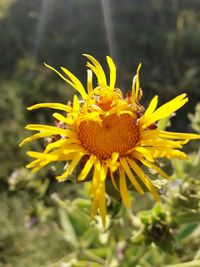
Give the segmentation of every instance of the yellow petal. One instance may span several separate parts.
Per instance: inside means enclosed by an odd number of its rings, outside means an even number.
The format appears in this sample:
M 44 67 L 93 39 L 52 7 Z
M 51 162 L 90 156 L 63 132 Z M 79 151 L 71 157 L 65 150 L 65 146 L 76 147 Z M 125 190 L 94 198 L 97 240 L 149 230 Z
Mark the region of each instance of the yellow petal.
M 96 159 L 96 161 L 94 165 L 94 173 L 92 181 L 91 189 L 91 193 L 93 197 L 92 214 L 93 218 L 96 214 L 99 207 L 100 211 L 103 225 L 105 228 L 106 220 L 106 209 L 105 190 L 105 180 L 104 175 L 105 177 L 106 172 L 104 168 L 98 159 Z M 103 174 L 103 179 L 102 177 Z
M 90 171 L 93 166 L 96 159 L 96 156 L 94 156 L 93 153 L 87 161 L 85 165 L 77 179 L 77 181 L 82 181 L 86 178 Z
M 137 73 L 136 84 L 136 93 L 135 91 L 136 94 L 135 95 L 137 100 L 139 95 L 140 82 L 139 78 L 139 74 L 142 64 L 140 63 L 137 68 L 137 72 L 135 73 Z
M 74 113 L 78 113 L 80 110 L 80 106 L 79 101 L 77 95 L 74 95 L 73 104 L 73 111 Z
M 148 167 L 153 169 L 162 176 L 166 179 L 169 180 L 170 178 L 170 176 L 164 172 L 164 171 L 154 164 L 153 164 L 149 162 L 144 159 L 140 158 L 139 160 L 145 165 Z
M 107 85 L 107 82 L 105 74 L 103 69 L 99 62 L 93 57 L 92 56 L 87 54 L 82 54 L 85 56 L 92 62 L 92 64 L 88 63 L 87 64 L 88 67 L 94 72 L 97 77 L 99 83 L 102 84 Z
M 69 155 L 68 154 L 73 152 L 76 153 L 76 152 L 78 153 L 82 153 L 87 154 L 87 153 L 82 146 L 81 146 L 77 144 L 68 144 L 64 147 L 60 149 L 62 149 L 62 153 L 65 155 Z
M 129 167 L 125 158 L 121 158 L 120 161 L 121 165 L 126 173 L 131 182 L 135 188 L 139 193 L 143 195 L 144 193 L 143 189 L 142 188 L 137 181 L 131 171 Z
M 96 215 L 98 210 L 99 204 L 97 201 L 97 200 L 94 199 L 92 205 L 92 217 L 94 218 Z
M 50 152 L 50 151 L 60 147 L 64 147 L 66 145 L 76 144 L 77 146 L 77 144 L 80 145 L 80 140 L 76 139 L 71 137 L 72 138 L 66 139 L 67 138 L 61 139 L 52 143 L 49 143 L 46 147 L 44 151 L 44 153 L 46 153 Z
M 40 132 L 42 133 L 38 133 L 29 137 L 25 138 L 19 145 L 20 147 L 32 141 L 37 139 L 42 138 L 49 136 L 53 135 L 52 134 L 51 132 Z
M 48 108 L 60 110 L 68 112 L 71 112 L 72 110 L 72 108 L 70 106 L 58 103 L 39 103 L 41 104 L 36 104 L 27 108 L 29 110 L 33 110 L 41 108 Z
M 154 147 L 161 147 L 165 148 L 163 147 L 176 148 L 182 148 L 182 146 L 180 142 L 176 141 L 174 141 L 163 139 L 157 140 L 152 139 L 148 140 L 143 140 L 139 142 L 139 145 L 147 147 L 151 146 Z M 147 149 L 148 151 L 148 148 Z
M 87 86 L 88 94 L 89 94 L 93 91 L 93 87 L 92 80 L 93 75 L 91 70 L 87 70 Z
M 106 206 L 105 191 L 105 181 L 102 181 L 102 185 L 101 192 L 99 196 L 99 207 L 102 220 L 102 223 L 105 228 L 106 222 L 106 217 L 107 211 Z
M 157 130 L 144 129 L 146 130 L 141 130 L 140 135 L 141 139 L 140 137 L 140 140 L 143 140 L 148 139 L 146 140 L 152 139 L 156 139 L 160 136 L 158 136 L 159 131 L 156 129 Z
M 123 202 L 126 207 L 126 208 L 130 208 L 131 204 L 131 203 L 127 187 L 125 173 L 122 167 L 120 165 L 119 170 L 119 182 L 120 192 Z
M 133 79 L 132 88 L 132 94 L 133 100 L 137 103 L 139 99 L 138 100 L 139 96 L 140 87 L 139 76 L 139 72 L 142 65 L 141 66 L 141 62 L 138 66 L 136 74 Z
M 53 113 L 53 115 L 52 116 L 59 121 L 65 123 L 69 125 L 73 124 L 75 122 L 73 120 L 66 117 L 59 113 Z
M 39 159 L 37 159 L 35 160 L 30 163 L 26 165 L 26 168 L 32 168 L 36 166 L 40 163 L 41 160 Z
M 82 84 L 79 79 L 68 70 L 66 68 L 62 67 L 61 66 L 62 71 L 70 78 L 73 84 L 73 86 L 81 95 L 83 99 L 86 99 L 88 95 L 87 94 L 85 91 L 85 90 Z
M 169 159 L 174 158 L 178 158 L 183 160 L 188 158 L 186 154 L 183 152 L 175 149 L 167 148 L 153 148 L 149 147 L 148 149 L 150 153 L 151 153 L 153 158 L 167 158 Z
M 27 155 L 34 158 L 39 158 L 44 157 L 45 154 L 41 152 L 31 151 L 27 151 Z M 55 158 L 55 155 L 54 156 Z
M 98 158 L 96 158 L 96 160 L 94 164 L 94 172 L 92 182 L 91 193 L 94 194 L 95 194 L 95 191 L 98 186 L 99 180 L 100 180 L 100 176 L 101 164 Z
M 183 106 L 188 100 L 188 99 L 186 96 L 186 94 L 182 94 L 178 96 L 160 107 L 154 112 L 151 115 L 143 117 L 144 115 L 139 119 L 139 122 L 143 129 L 147 128 L 148 126 L 157 121 L 164 118 L 169 116 L 174 112 Z
M 66 170 L 62 175 L 56 177 L 56 179 L 58 179 L 60 181 L 65 181 L 68 177 L 73 171 L 83 156 L 85 154 L 81 153 L 77 153 L 75 157 L 73 159 L 69 166 Z
M 189 140 L 200 139 L 200 135 L 199 134 L 183 133 L 171 132 L 161 131 L 162 130 L 158 131 L 158 136 L 160 137 L 172 139 L 182 139 Z
M 139 166 L 132 160 L 128 158 L 127 159 L 127 160 L 129 164 L 134 171 L 143 183 L 152 194 L 154 196 L 155 200 L 160 200 L 160 198 L 155 188 L 148 177 L 147 177 Z
M 70 131 L 71 130 L 68 130 L 56 127 L 57 126 L 51 126 L 39 124 L 28 124 L 25 128 L 29 130 L 41 131 L 45 131 L 50 133 L 53 134 L 58 134 L 62 135 L 67 136 Z
M 108 56 L 106 57 L 110 72 L 110 85 L 109 85 L 111 89 L 114 89 L 115 88 L 116 78 L 116 67 L 111 57 Z
M 119 191 L 119 189 L 117 185 L 112 171 L 110 171 L 110 174 L 111 180 L 115 189 L 118 191 Z
M 107 173 L 107 170 L 108 168 L 106 164 L 102 163 L 101 168 L 100 177 L 100 181 L 105 181 Z
M 117 169 L 119 165 L 118 161 L 119 155 L 119 153 L 117 152 L 113 152 L 111 157 L 112 158 L 107 160 L 107 164 L 109 167 L 111 172 L 115 172 Z
M 50 162 L 51 164 L 51 162 L 47 160 L 45 162 L 44 160 L 42 161 L 38 164 L 31 170 L 33 173 L 37 172 L 42 168 L 49 164 Z
M 86 99 L 87 97 L 87 95 L 83 86 L 79 80 L 70 72 L 66 69 L 65 68 L 61 68 L 69 77 L 72 81 L 71 81 L 63 76 L 61 73 L 49 65 L 45 64 L 43 64 L 47 67 L 52 70 L 56 73 L 65 81 L 78 91 L 81 95 L 83 99 Z
M 158 96 L 156 95 L 151 101 L 148 107 L 143 115 L 140 119 L 139 122 L 140 120 L 140 124 L 143 124 L 146 119 L 147 118 L 154 112 L 157 106 L 158 102 Z
M 148 161 L 153 162 L 154 162 L 154 159 L 148 148 L 144 148 L 144 147 L 137 146 L 133 151 L 132 154 L 133 156 L 138 154 L 138 153 L 147 159 Z

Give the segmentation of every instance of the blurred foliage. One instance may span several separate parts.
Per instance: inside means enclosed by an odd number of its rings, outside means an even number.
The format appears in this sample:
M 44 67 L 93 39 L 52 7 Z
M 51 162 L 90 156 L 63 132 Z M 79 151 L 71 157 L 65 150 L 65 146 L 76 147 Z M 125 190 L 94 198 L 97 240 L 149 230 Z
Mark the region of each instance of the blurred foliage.
M 29 122 L 45 123 L 52 122 L 48 111 L 41 111 L 26 112 L 26 107 L 37 102 L 57 102 L 66 103 L 71 97 L 74 91 L 54 74 L 43 66 L 43 61 L 55 67 L 66 66 L 85 83 L 86 79 L 85 63 L 81 56 L 82 52 L 92 54 L 105 64 L 105 55 L 110 54 L 114 56 L 118 71 L 118 85 L 125 92 L 130 89 L 131 80 L 139 61 L 143 64 L 141 75 L 141 81 L 144 92 L 144 106 L 154 94 L 158 94 L 161 103 L 184 91 L 188 93 L 190 101 L 175 117 L 161 121 L 158 126 L 161 129 L 172 126 L 174 130 L 188 131 L 193 130 L 200 133 L 200 104 L 196 105 L 200 100 L 200 66 L 199 62 L 200 54 L 200 0 L 152 0 L 148 1 L 144 0 L 107 0 L 107 14 L 103 13 L 102 3 L 106 1 L 94 0 L 75 1 L 71 0 L 33 0 L 0 0 L 0 47 L 1 51 L 0 72 L 0 126 L 0 160 L 1 164 L 0 181 L 0 207 L 1 211 L 0 222 L 0 266 L 9 267 L 46 266 L 51 267 L 114 266 L 159 267 L 200 267 L 200 149 L 196 140 L 190 147 L 190 158 L 183 162 L 174 159 L 171 166 L 164 161 L 161 166 L 173 174 L 170 184 L 163 180 L 155 180 L 155 175 L 151 174 L 155 184 L 163 195 L 161 203 L 154 203 L 148 194 L 142 199 L 135 192 L 131 192 L 133 203 L 133 209 L 126 211 L 119 200 L 108 198 L 108 224 L 104 230 L 99 217 L 92 222 L 90 215 L 90 201 L 86 195 L 87 185 L 75 185 L 70 181 L 58 184 L 54 179 L 56 169 L 52 168 L 33 175 L 23 167 L 27 162 L 24 149 L 19 150 L 18 145 L 26 133 L 21 129 Z M 34 149 L 40 149 L 41 141 L 30 145 Z M 109 30 L 113 31 L 108 47 L 108 39 Z M 105 18 L 108 14 L 108 18 L 109 25 L 105 25 Z

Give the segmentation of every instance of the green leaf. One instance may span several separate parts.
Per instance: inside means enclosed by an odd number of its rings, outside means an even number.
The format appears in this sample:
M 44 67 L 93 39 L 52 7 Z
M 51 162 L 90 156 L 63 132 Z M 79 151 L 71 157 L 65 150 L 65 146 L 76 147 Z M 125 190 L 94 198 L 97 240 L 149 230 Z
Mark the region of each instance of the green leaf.
M 196 224 L 191 224 L 187 225 L 180 230 L 176 235 L 175 237 L 176 241 L 180 241 L 187 237 L 197 228 L 199 224 L 195 223 Z

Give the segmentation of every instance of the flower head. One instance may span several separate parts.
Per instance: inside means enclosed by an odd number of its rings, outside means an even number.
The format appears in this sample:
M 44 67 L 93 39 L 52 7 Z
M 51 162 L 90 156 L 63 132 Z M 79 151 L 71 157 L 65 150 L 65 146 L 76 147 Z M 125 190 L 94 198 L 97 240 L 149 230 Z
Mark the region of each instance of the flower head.
M 57 121 L 57 126 L 50 126 L 38 124 L 30 124 L 25 127 L 29 130 L 37 131 L 39 132 L 23 140 L 20 145 L 23 145 L 35 139 L 47 137 L 53 137 L 51 143 L 47 144 L 43 152 L 28 151 L 28 155 L 34 159 L 27 167 L 37 171 L 48 164 L 60 161 L 69 162 L 68 166 L 61 175 L 57 176 L 58 181 L 64 181 L 70 176 L 79 163 L 82 168 L 76 181 L 84 181 L 91 171 L 93 173 L 91 183 L 90 193 L 93 200 L 92 211 L 94 217 L 99 209 L 104 225 L 106 218 L 106 194 L 105 183 L 106 179 L 111 179 L 113 185 L 120 193 L 122 199 L 126 207 L 130 207 L 130 200 L 127 187 L 128 180 L 139 194 L 144 195 L 144 187 L 140 185 L 143 184 L 156 200 L 159 200 L 159 196 L 150 178 L 146 175 L 142 169 L 142 165 L 152 169 L 165 178 L 169 180 L 169 176 L 162 170 L 156 164 L 158 158 L 173 158 L 186 159 L 187 155 L 181 150 L 182 146 L 191 139 L 198 139 L 200 136 L 195 134 L 169 132 L 158 130 L 155 123 L 160 120 L 169 116 L 184 105 L 188 100 L 186 94 L 182 94 L 163 105 L 157 108 L 158 96 L 153 97 L 146 111 L 139 101 L 142 96 L 142 91 L 140 87 L 139 76 L 140 64 L 133 79 L 132 90 L 124 97 L 120 89 L 115 86 L 116 80 L 116 68 L 112 59 L 107 56 L 107 61 L 110 73 L 109 82 L 101 65 L 95 58 L 89 55 L 85 55 L 89 61 L 87 64 L 87 91 L 82 84 L 70 71 L 65 68 L 61 68 L 63 74 L 51 67 L 45 64 L 49 68 L 56 72 L 60 77 L 73 87 L 81 96 L 82 100 L 78 99 L 77 95 L 74 95 L 72 104 L 48 103 L 35 104 L 27 109 L 31 110 L 42 108 L 49 108 L 64 111 L 65 115 L 58 113 L 54 113 L 53 116 Z M 93 87 L 93 73 L 96 77 L 98 82 L 97 86 Z M 119 178 L 119 182 L 115 180 L 116 174 Z

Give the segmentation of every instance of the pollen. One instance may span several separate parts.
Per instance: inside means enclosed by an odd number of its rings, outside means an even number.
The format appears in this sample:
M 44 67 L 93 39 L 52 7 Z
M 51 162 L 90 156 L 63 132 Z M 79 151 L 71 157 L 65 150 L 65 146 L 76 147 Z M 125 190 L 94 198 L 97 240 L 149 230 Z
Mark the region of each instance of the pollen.
M 117 114 L 113 114 L 104 118 L 101 126 L 98 122 L 92 121 L 84 121 L 80 123 L 79 130 L 79 137 L 81 141 L 82 145 L 88 152 L 93 154 L 97 156 L 98 158 L 102 160 L 110 158 L 113 152 L 118 152 L 121 157 L 126 156 L 130 150 L 134 147 L 139 140 L 139 128 L 135 119 L 134 119 L 128 114 L 123 114 L 118 116 Z

